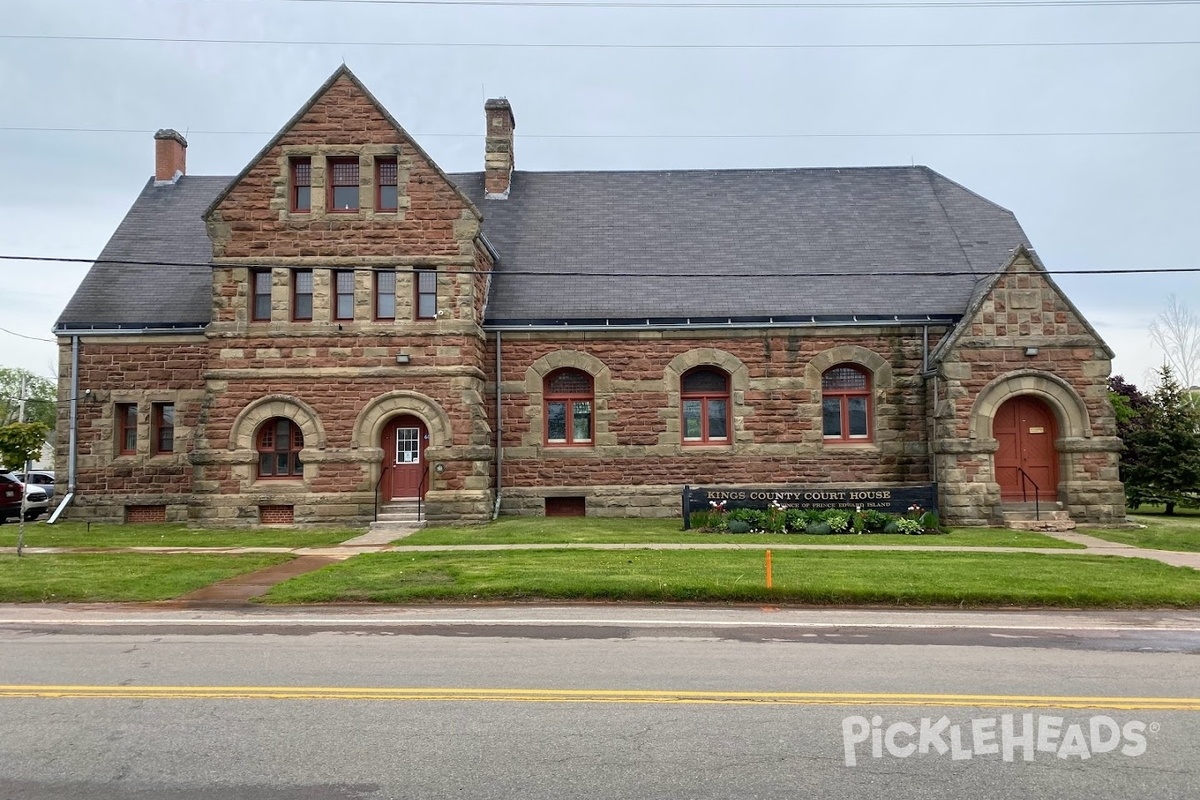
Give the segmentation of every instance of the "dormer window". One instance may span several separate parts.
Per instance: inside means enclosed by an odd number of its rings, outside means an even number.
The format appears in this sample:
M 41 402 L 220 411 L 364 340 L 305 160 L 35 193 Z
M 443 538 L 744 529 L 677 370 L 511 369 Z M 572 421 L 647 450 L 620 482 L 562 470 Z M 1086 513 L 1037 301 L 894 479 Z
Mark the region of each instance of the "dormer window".
M 292 158 L 290 162 L 290 210 L 295 213 L 308 213 L 311 209 L 311 158 Z
M 328 188 L 328 212 L 357 212 L 359 208 L 359 162 L 357 157 L 329 158 L 327 164 Z

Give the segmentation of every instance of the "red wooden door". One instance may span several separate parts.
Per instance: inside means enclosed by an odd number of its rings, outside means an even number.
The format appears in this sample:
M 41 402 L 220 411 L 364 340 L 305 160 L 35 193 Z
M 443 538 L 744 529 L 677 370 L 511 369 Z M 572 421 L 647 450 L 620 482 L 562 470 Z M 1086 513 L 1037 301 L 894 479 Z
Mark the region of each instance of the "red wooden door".
M 1041 501 L 1057 497 L 1058 459 L 1054 443 L 1056 436 L 1054 414 L 1042 400 L 1029 396 L 1019 396 L 1008 400 L 999 408 L 993 422 L 993 435 L 1000 445 L 995 457 L 996 479 L 1001 489 L 1002 499 L 1007 501 L 1034 500 L 1034 483 L 1038 488 Z M 1028 477 L 1022 488 L 1022 468 Z
M 425 451 L 428 441 L 427 429 L 419 419 L 410 415 L 405 415 L 390 420 L 383 431 L 381 445 L 384 451 L 384 467 L 388 473 L 383 483 L 385 489 L 390 487 L 390 499 L 425 497 L 429 481 L 423 481 L 426 471 Z

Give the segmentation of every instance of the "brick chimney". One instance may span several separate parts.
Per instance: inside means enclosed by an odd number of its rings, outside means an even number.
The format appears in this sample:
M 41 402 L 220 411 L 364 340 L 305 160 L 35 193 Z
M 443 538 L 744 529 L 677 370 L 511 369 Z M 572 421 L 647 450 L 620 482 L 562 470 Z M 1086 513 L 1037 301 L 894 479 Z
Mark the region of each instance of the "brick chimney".
M 504 98 L 488 99 L 485 104 L 486 125 L 485 164 L 485 197 L 489 199 L 506 199 L 510 193 L 511 175 L 514 168 L 514 154 L 513 141 L 515 126 L 515 121 L 509 101 Z
M 186 174 L 186 155 L 187 141 L 181 134 L 172 129 L 160 129 L 154 134 L 155 144 L 155 185 L 167 185 L 175 183 L 179 177 Z

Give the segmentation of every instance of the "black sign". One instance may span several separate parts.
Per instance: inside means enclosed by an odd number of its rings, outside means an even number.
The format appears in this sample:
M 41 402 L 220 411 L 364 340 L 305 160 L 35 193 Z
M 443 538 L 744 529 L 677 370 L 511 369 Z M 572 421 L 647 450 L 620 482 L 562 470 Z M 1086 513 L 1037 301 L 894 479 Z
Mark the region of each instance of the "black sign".
M 727 511 L 739 508 L 765 509 L 773 503 L 796 509 L 815 509 L 870 510 L 903 514 L 915 505 L 925 510 L 937 510 L 937 484 L 919 486 L 888 487 L 884 486 L 866 486 L 850 488 L 808 487 L 683 487 L 683 514 L 686 526 L 692 512 L 708 510 L 715 504 L 722 504 Z

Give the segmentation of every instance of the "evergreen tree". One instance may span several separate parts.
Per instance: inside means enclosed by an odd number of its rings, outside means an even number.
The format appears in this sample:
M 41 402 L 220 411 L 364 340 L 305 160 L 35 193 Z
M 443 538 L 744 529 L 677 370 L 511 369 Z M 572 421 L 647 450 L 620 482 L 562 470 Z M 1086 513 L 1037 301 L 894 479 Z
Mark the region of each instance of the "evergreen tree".
M 1169 366 L 1164 366 L 1161 371 L 1161 383 L 1140 410 L 1135 410 L 1131 401 L 1126 409 L 1134 415 L 1127 419 L 1126 439 L 1127 451 L 1122 460 L 1122 475 L 1130 505 L 1135 508 L 1142 503 L 1152 502 L 1165 504 L 1167 514 L 1173 514 L 1176 505 L 1195 505 L 1200 503 L 1200 413 L 1188 393 L 1178 382 Z M 1118 424 L 1123 413 L 1121 401 L 1117 401 Z

